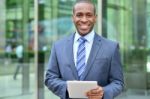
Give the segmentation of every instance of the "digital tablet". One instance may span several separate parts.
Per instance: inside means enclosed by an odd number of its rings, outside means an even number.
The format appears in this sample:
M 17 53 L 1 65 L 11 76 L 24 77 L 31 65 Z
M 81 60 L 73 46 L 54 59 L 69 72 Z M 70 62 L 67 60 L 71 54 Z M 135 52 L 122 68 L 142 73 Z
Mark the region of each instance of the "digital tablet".
M 86 93 L 88 91 L 92 89 L 95 89 L 97 86 L 97 81 L 67 81 L 67 88 L 69 95 L 70 98 L 87 98 Z

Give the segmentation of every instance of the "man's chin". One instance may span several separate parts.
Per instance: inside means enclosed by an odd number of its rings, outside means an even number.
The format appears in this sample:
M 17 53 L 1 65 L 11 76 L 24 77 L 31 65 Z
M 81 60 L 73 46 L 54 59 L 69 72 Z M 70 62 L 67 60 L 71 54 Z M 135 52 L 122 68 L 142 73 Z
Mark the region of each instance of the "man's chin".
M 80 35 L 84 36 L 88 34 L 90 32 L 88 31 L 79 31 Z

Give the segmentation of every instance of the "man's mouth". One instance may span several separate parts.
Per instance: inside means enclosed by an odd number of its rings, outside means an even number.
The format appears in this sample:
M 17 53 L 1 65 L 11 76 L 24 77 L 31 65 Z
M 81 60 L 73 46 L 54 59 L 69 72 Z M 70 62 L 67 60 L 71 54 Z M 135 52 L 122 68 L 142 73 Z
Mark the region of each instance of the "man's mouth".
M 84 30 L 84 29 L 88 29 L 90 27 L 87 25 L 81 25 L 80 28 Z

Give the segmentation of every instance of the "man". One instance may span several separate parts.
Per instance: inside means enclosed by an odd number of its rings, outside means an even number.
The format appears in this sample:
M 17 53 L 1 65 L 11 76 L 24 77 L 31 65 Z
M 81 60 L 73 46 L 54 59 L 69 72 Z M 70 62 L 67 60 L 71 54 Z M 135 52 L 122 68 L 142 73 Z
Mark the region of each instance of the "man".
M 51 55 L 48 66 L 48 71 L 47 69 L 45 83 L 48 88 L 55 94 L 62 98 L 63 99 L 68 99 L 69 97 L 68 98 L 67 86 L 66 81 L 73 80 L 93 81 L 97 81 L 99 83 L 98 84 L 97 88 L 89 90 L 86 94 L 88 98 L 89 99 L 112 99 L 116 96 L 120 94 L 123 89 L 124 84 L 123 79 L 123 73 L 120 60 L 120 56 L 118 46 L 118 44 L 112 41 L 106 39 L 96 34 L 93 29 L 97 17 L 95 7 L 93 3 L 89 1 L 85 0 L 81 0 L 76 2 L 73 8 L 73 21 L 76 27 L 76 32 L 69 37 L 58 41 L 54 44 L 51 50 Z
M 17 79 L 17 75 L 20 69 L 21 67 L 22 69 L 23 61 L 23 46 L 20 42 L 16 47 L 15 50 L 18 61 L 18 63 L 13 77 L 15 81 Z

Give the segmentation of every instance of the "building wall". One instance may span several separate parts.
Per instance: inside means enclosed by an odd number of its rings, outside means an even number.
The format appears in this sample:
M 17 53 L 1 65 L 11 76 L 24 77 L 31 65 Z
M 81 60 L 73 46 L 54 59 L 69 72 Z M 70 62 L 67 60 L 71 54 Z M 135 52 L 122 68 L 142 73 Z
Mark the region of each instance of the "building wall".
M 0 21 L 1 25 L 0 23 L 0 43 L 1 41 L 0 46 L 0 51 L 5 48 L 5 22 L 6 18 L 5 9 L 6 8 L 4 4 L 5 4 L 5 0 L 1 0 L 0 3 L 0 17 L 1 15 Z

